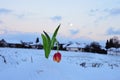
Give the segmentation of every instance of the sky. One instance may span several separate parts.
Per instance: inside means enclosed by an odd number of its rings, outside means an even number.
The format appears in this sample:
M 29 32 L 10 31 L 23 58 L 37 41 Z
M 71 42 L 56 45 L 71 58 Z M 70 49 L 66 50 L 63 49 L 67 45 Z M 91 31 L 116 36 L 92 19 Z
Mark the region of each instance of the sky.
M 116 36 L 120 37 L 120 0 L 0 0 L 0 39 L 5 38 L 5 39 L 14 40 L 22 40 L 26 39 L 33 40 L 37 37 L 41 37 L 41 33 L 43 33 L 43 29 L 44 30 L 50 34 L 51 36 L 54 31 L 56 27 L 60 24 L 61 24 L 61 26 L 58 34 L 59 40 L 60 38 L 63 42 L 66 38 L 66 40 L 81 40 L 83 41 L 88 40 L 101 41 L 105 41 L 111 37 Z

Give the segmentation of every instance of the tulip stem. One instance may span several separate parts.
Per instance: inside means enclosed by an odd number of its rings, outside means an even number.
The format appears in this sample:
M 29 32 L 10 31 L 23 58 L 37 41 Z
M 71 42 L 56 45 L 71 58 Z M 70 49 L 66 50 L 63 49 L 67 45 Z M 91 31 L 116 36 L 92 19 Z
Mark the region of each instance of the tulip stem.
M 60 42 L 56 41 L 57 48 L 57 52 L 59 52 L 59 43 Z

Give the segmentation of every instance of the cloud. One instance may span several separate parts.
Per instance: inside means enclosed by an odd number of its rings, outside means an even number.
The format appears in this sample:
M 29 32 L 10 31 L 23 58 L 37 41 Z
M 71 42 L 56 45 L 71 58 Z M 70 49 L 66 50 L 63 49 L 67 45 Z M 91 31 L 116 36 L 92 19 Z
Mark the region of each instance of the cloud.
M 120 8 L 114 8 L 106 11 L 111 15 L 115 16 L 116 15 L 120 15 Z
M 103 10 L 104 13 L 109 16 L 116 16 L 120 15 L 120 8 L 113 8 L 111 9 L 107 8 Z
M 10 34 L 15 32 L 16 31 L 11 31 L 10 28 L 6 27 L 7 26 L 3 26 L 1 27 L 0 28 L 0 34 L 5 34 L 5 35 L 10 33 Z
M 0 14 L 7 14 L 12 12 L 12 10 L 3 8 L 0 8 Z
M 103 15 L 104 13 L 105 17 L 107 15 L 111 16 L 109 15 L 113 16 L 120 15 L 120 8 L 116 8 L 108 9 L 110 8 L 107 8 L 103 9 L 99 10 L 101 9 L 92 9 L 90 10 L 90 14 L 91 16 L 100 15 L 100 14 Z
M 2 24 L 4 22 L 0 20 L 0 24 Z
M 75 30 L 72 29 L 68 31 L 70 31 L 70 34 L 74 35 L 80 32 L 78 29 L 73 29 Z
M 13 15 L 20 19 L 24 18 L 25 16 L 25 14 L 15 14 Z
M 97 9 L 91 9 L 89 12 L 89 16 L 91 16 L 97 18 L 93 21 L 96 23 L 100 22 L 98 21 L 106 20 L 110 17 L 120 16 L 120 8 L 113 8 L 109 9 L 111 8 L 99 9 L 95 8 Z
M 95 12 L 99 11 L 99 9 L 91 9 L 90 12 Z
M 88 32 L 88 35 L 93 34 L 93 32 Z
M 14 42 L 14 41 L 20 42 L 22 40 L 22 41 L 26 41 L 29 42 L 29 41 L 35 42 L 36 38 L 39 37 L 39 38 L 42 38 L 40 37 L 40 33 L 28 33 L 28 32 L 24 32 L 24 33 L 23 32 L 19 32 L 19 31 L 9 31 L 9 32 L 7 31 L 7 33 L 0 34 L 0 39 L 5 39 L 7 42 Z M 40 39 L 41 40 L 41 39 Z M 40 42 L 41 42 L 41 41 Z
M 50 18 L 52 21 L 61 21 L 62 20 L 62 16 L 54 16 Z
M 89 12 L 89 16 L 96 16 L 98 13 L 99 15 L 100 9 L 96 9 L 98 8 L 94 9 L 91 9 Z
M 106 35 L 120 35 L 120 29 L 115 29 L 111 27 L 111 28 L 108 29 L 106 33 L 108 34 Z
M 0 15 L 4 15 L 4 16 L 8 15 L 13 16 L 17 18 L 22 19 L 26 16 L 28 16 L 23 13 L 17 13 L 14 11 L 9 9 L 1 8 L 0 9 Z M 1 25 L 1 20 L 0 23 Z

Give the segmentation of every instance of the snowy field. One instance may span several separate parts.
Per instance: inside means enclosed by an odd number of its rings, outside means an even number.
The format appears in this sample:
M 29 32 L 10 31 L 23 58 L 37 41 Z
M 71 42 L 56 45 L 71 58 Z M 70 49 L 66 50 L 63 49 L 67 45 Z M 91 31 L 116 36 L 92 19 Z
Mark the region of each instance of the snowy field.
M 0 48 L 0 55 L 4 56 L 6 60 L 6 63 L 4 63 L 4 61 L 3 57 L 0 56 L 0 80 L 120 80 L 120 56 L 106 55 L 96 54 L 88 53 L 76 52 L 72 52 L 60 51 L 60 52 L 62 55 L 62 59 L 60 63 L 57 63 L 53 61 L 53 54 L 57 51 L 52 51 L 48 60 L 44 56 L 44 52 L 43 50 L 29 49 L 24 49 L 6 48 Z

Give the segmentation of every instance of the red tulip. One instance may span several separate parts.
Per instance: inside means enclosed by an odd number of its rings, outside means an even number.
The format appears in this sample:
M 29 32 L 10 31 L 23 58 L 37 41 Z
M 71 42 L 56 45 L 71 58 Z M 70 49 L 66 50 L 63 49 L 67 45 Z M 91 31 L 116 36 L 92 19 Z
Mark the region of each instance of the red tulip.
M 54 54 L 53 59 L 54 61 L 59 63 L 61 60 L 61 54 L 58 52 Z

